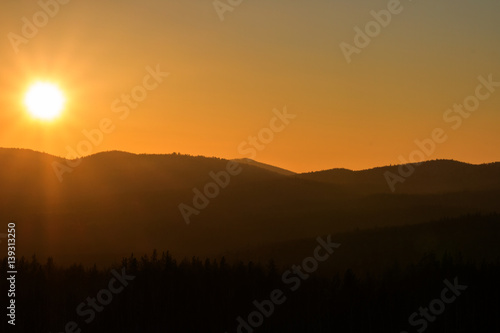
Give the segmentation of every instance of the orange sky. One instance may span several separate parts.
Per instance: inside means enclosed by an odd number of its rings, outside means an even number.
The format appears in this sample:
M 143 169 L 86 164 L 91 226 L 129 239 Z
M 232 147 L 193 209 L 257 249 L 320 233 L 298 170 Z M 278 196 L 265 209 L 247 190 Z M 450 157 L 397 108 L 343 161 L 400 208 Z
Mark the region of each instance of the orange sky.
M 0 69 L 0 146 L 28 148 L 66 157 L 67 146 L 76 149 L 85 137 L 82 131 L 98 128 L 102 119 L 110 119 L 115 127 L 91 151 L 121 150 L 139 153 L 181 153 L 229 158 L 252 157 L 238 152 L 238 145 L 267 127 L 274 116 L 273 109 L 287 109 L 295 118 L 255 155 L 254 159 L 300 172 L 341 167 L 360 169 L 399 163 L 398 156 L 408 157 L 417 147 L 413 141 L 429 138 L 434 128 L 442 128 L 449 137 L 428 158 L 451 158 L 473 163 L 500 161 L 498 125 L 500 118 L 500 86 L 455 130 L 442 118 L 445 111 L 475 93 L 479 75 L 500 82 L 500 41 L 499 1 L 444 1 L 438 3 L 419 1 L 401 1 L 401 12 L 393 15 L 390 23 L 348 62 L 339 46 L 342 42 L 354 45 L 354 26 L 362 27 L 374 19 L 369 12 L 387 9 L 389 1 L 244 1 L 220 19 L 211 1 L 110 0 L 92 1 L 69 1 L 31 38 L 15 52 L 8 33 L 22 36 L 23 16 L 31 20 L 42 8 L 34 1 L 8 1 L 0 5 L 0 26 L 4 37 L 0 43 L 1 64 Z M 36 121 L 27 114 L 22 101 L 28 86 L 38 79 L 56 81 L 67 95 L 68 103 L 62 117 L 51 123 Z M 111 108 L 112 103 L 142 83 L 149 67 L 157 67 L 170 74 L 124 119 Z

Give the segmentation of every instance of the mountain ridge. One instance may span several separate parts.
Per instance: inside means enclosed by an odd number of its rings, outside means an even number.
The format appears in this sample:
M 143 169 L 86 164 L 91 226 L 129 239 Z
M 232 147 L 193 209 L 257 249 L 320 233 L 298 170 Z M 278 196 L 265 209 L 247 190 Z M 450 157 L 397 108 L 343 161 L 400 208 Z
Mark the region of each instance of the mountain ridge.
M 196 155 L 184 154 L 176 152 L 168 153 L 134 153 L 121 150 L 110 150 L 95 153 L 81 157 L 81 159 L 87 159 L 108 154 L 119 154 L 131 156 L 178 156 L 198 158 L 215 159 L 234 161 L 264 168 L 274 169 L 279 170 L 288 175 L 307 175 L 334 172 L 357 173 L 380 170 L 384 170 L 401 166 L 414 165 L 423 165 L 437 163 L 448 163 L 457 165 L 476 166 L 500 165 L 500 161 L 475 164 L 452 159 L 436 159 L 424 161 L 420 163 L 411 163 L 379 166 L 356 170 L 345 168 L 335 168 L 304 172 L 294 172 L 280 166 L 268 164 L 247 158 L 242 158 L 226 159 L 215 156 Z M 64 157 L 44 152 L 26 148 L 18 148 L 0 147 L 0 153 L 9 152 L 29 152 L 38 154 L 53 158 L 59 161 L 67 160 Z M 70 161 L 76 161 L 80 158 L 70 159 Z
M 77 257 L 87 262 L 119 258 L 132 252 L 147 253 L 154 248 L 167 249 L 179 257 L 198 255 L 208 256 L 249 247 L 359 229 L 410 225 L 476 213 L 486 214 L 499 213 L 500 187 L 499 163 L 477 167 L 458 163 L 444 164 L 454 166 L 443 171 L 440 164 L 420 165 L 395 193 L 390 192 L 381 169 L 366 172 L 368 183 L 363 178 L 339 182 L 297 174 L 287 176 L 252 165 L 241 164 L 242 172 L 230 178 L 224 186 L 220 185 L 215 196 L 206 194 L 206 186 L 215 186 L 214 174 L 222 180 L 229 160 L 174 154 L 167 155 L 135 154 L 117 152 L 94 154 L 65 175 L 62 182 L 57 179 L 52 165 L 54 161 L 64 163 L 64 159 L 33 151 L 0 149 L 0 221 L 18 221 L 19 254 L 66 257 L 68 263 Z M 192 222 L 187 226 L 179 209 L 182 203 L 198 211 L 190 217 Z M 429 183 L 433 186 L 422 191 L 421 185 Z M 441 174 L 450 174 L 449 178 L 441 179 Z M 387 168 L 397 173 L 398 166 Z M 206 204 L 200 205 L 202 195 Z

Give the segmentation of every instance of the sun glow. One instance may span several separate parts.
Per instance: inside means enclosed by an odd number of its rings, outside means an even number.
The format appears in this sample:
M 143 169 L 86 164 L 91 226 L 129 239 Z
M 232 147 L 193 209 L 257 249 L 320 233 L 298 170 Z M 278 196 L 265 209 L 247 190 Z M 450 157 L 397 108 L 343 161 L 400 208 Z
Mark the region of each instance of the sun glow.
M 29 88 L 24 101 L 30 115 L 36 119 L 45 120 L 52 120 L 58 117 L 61 113 L 64 107 L 65 101 L 64 93 L 55 85 L 47 82 L 39 82 L 34 84 Z

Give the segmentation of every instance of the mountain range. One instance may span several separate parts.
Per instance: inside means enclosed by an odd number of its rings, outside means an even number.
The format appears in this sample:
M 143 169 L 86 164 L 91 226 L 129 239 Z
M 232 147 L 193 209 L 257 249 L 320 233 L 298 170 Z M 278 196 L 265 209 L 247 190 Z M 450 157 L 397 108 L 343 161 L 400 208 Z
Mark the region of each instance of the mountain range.
M 297 250 L 318 236 L 330 234 L 350 239 L 356 235 L 358 244 L 367 233 L 377 230 L 390 240 L 397 229 L 406 237 L 419 225 L 424 226 L 427 233 L 445 220 L 463 221 L 464 216 L 493 216 L 493 226 L 497 225 L 496 214 L 500 214 L 500 163 L 473 165 L 450 160 L 434 160 L 415 165 L 381 167 L 359 171 L 335 169 L 306 173 L 298 173 L 246 159 L 229 161 L 224 159 L 176 154 L 160 155 L 139 155 L 116 151 L 99 153 L 69 163 L 62 158 L 30 150 L 3 148 L 0 152 L 0 222 L 17 221 L 18 255 L 46 257 L 52 256 L 62 263 L 76 262 L 106 264 L 132 253 L 143 254 L 156 249 L 169 251 L 176 258 L 222 256 L 230 258 L 258 260 L 269 256 L 285 264 L 309 253 Z M 414 168 L 413 174 L 397 185 L 393 193 L 387 182 L 386 173 L 399 174 L 401 167 Z M 237 175 L 230 175 L 227 186 L 218 185 L 213 176 L 228 171 L 228 162 L 241 169 Z M 476 219 L 467 219 L 460 238 L 468 235 Z M 180 208 L 181 204 L 193 209 L 187 225 Z M 489 226 L 489 235 L 498 235 L 498 229 Z M 446 239 L 446 232 L 440 232 L 438 239 Z M 485 234 L 475 232 L 475 237 L 480 240 Z

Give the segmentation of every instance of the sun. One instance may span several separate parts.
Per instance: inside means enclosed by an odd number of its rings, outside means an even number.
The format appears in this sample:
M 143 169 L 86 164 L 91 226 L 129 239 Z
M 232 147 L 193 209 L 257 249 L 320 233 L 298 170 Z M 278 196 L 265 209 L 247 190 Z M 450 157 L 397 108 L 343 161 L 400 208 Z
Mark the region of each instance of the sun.
M 54 84 L 46 82 L 37 82 L 31 86 L 26 94 L 24 102 L 31 116 L 37 119 L 44 120 L 52 120 L 58 117 L 64 109 L 65 99 L 63 92 Z

